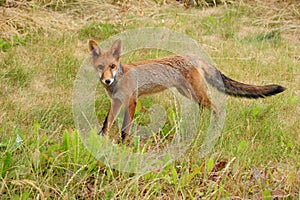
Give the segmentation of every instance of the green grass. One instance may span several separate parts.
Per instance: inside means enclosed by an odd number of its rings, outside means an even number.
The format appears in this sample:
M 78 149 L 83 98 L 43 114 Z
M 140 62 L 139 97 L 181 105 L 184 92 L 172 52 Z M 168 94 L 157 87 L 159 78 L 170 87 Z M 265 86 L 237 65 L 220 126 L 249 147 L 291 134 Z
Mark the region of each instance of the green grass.
M 242 3 L 205 9 L 195 8 L 186 9 L 178 5 L 166 4 L 158 6 L 154 1 L 134 3 L 130 1 L 121 5 L 97 4 L 84 4 L 80 1 L 38 1 L 32 12 L 37 14 L 41 11 L 59 15 L 70 12 L 73 20 L 79 24 L 71 30 L 66 27 L 47 29 L 41 26 L 38 32 L 24 36 L 11 34 L 10 38 L 0 37 L 0 199 L 7 199 L 202 199 L 277 199 L 299 199 L 299 187 L 300 117 L 300 92 L 299 44 L 299 37 L 292 31 L 286 29 L 284 21 L 297 19 L 292 13 L 279 23 L 268 22 L 268 18 L 276 15 L 276 9 L 270 8 L 271 16 L 261 11 L 261 6 Z M 183 158 L 169 164 L 162 169 L 141 174 L 125 173 L 120 169 L 115 169 L 94 158 L 84 145 L 74 125 L 72 109 L 72 95 L 75 77 L 81 64 L 88 55 L 87 41 L 93 38 L 100 42 L 119 32 L 132 28 L 147 27 L 164 27 L 184 33 L 195 39 L 212 56 L 218 67 L 223 73 L 236 80 L 257 85 L 275 83 L 285 86 L 287 90 L 282 94 L 264 99 L 252 100 L 227 97 L 227 115 L 222 134 L 212 152 L 202 159 L 198 157 L 200 142 L 192 143 Z M 170 131 L 174 126 L 174 110 L 168 109 L 166 113 L 168 121 L 158 135 L 146 143 L 138 138 L 132 138 L 130 151 L 135 152 L 154 149 L 159 144 L 163 147 L 171 137 Z M 100 84 L 97 88 L 95 103 L 96 114 L 101 124 L 104 120 L 109 108 L 109 99 Z M 148 97 L 141 100 L 136 113 L 136 118 L 141 125 L 150 124 L 149 109 L 156 101 L 155 97 Z M 124 55 L 124 62 L 128 62 L 165 56 L 170 53 L 157 50 L 141 50 Z M 210 110 L 204 110 L 200 133 L 205 133 L 209 120 Z M 83 25 L 80 20 L 88 15 L 76 6 L 81 4 L 87 8 L 94 8 Z M 120 131 L 115 124 L 111 134 L 114 139 L 120 137 Z M 127 5 L 131 6 L 132 12 L 126 14 Z M 62 20 L 71 20 L 64 14 Z M 104 12 L 102 6 L 108 6 Z M 102 13 L 97 13 L 97 9 L 101 9 Z M 44 25 L 48 27 L 48 20 Z

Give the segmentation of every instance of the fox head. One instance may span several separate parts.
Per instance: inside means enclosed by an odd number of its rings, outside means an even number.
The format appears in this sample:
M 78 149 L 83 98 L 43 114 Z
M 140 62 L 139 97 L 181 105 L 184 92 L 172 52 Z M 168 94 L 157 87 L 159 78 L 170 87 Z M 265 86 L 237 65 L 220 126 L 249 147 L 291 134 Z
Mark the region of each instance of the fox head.
M 121 68 L 120 64 L 121 44 L 121 40 L 119 39 L 114 42 L 109 50 L 105 52 L 100 48 L 96 41 L 92 40 L 89 41 L 89 49 L 91 53 L 92 56 L 93 64 L 99 76 L 101 82 L 106 86 L 110 86 L 116 79 L 117 74 L 118 76 L 118 70 L 122 69 Z

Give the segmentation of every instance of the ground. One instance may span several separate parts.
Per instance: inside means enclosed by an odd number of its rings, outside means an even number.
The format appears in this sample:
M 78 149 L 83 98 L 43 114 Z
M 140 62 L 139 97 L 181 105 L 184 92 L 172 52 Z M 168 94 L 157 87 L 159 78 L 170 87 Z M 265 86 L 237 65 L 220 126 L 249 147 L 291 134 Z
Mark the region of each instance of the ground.
M 118 1 L 70 0 L 16 1 L 0 1 L 0 147 L 1 151 L 0 166 L 0 199 L 181 199 L 299 199 L 299 189 L 300 102 L 300 5 L 298 1 L 230 1 L 210 7 L 186 7 L 178 1 Z M 76 75 L 83 62 L 89 55 L 87 41 L 93 39 L 100 42 L 116 34 L 130 29 L 143 27 L 164 27 L 187 35 L 195 40 L 212 58 L 218 68 L 226 75 L 236 80 L 257 85 L 274 83 L 282 85 L 288 89 L 284 93 L 264 99 L 251 100 L 228 97 L 226 101 L 226 120 L 220 137 L 212 152 L 202 158 L 197 157 L 198 143 L 193 144 L 187 152 L 185 158 L 176 160 L 158 171 L 152 171 L 145 174 L 131 173 L 123 173 L 121 169 L 114 169 L 93 157 L 85 148 L 75 128 L 72 111 L 72 93 Z M 99 84 L 96 102 L 96 113 L 101 124 L 109 108 L 109 99 Z M 146 50 L 124 55 L 123 62 L 163 56 L 168 53 L 154 50 Z M 137 117 L 150 107 L 149 99 L 145 99 L 140 106 Z M 135 139 L 133 152 L 140 148 Z

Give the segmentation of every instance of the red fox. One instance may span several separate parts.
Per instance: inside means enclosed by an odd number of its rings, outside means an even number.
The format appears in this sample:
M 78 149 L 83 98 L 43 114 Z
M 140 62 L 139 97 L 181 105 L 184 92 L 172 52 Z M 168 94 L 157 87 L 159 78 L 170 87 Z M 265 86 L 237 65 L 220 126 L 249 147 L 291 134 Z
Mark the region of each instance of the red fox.
M 110 109 L 99 134 L 103 135 L 107 134 L 120 109 L 122 103 L 125 104 L 125 110 L 124 119 L 122 127 L 122 141 L 126 139 L 130 130 L 135 111 L 138 97 L 159 92 L 171 87 L 175 87 L 181 94 L 197 102 L 199 105 L 213 109 L 215 115 L 218 112 L 212 102 L 207 91 L 206 82 L 226 94 L 237 97 L 256 98 L 262 98 L 283 92 L 285 88 L 279 85 L 271 84 L 273 85 L 258 86 L 241 83 L 233 80 L 227 77 L 211 64 L 199 59 L 196 64 L 195 59 L 191 56 L 176 55 L 168 57 L 156 59 L 141 61 L 128 64 L 121 64 L 120 55 L 121 57 L 121 39 L 114 41 L 109 51 L 103 51 L 99 46 L 95 40 L 89 40 L 89 49 L 91 53 L 93 65 L 97 72 L 101 83 L 102 83 L 111 99 L 111 104 Z M 124 101 L 114 97 L 114 94 L 120 90 L 125 92 Z M 142 81 L 144 84 L 138 85 L 137 81 Z M 219 76 L 221 81 L 217 80 Z

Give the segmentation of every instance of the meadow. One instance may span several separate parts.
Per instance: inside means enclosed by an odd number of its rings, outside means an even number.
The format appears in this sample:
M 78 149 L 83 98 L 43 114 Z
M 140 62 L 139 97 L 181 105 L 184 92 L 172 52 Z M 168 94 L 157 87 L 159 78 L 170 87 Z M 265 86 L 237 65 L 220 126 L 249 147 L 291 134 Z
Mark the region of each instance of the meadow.
M 277 1 L 248 0 L 240 1 L 223 1 L 208 5 L 199 0 L 197 5 L 187 7 L 178 1 L 130 0 L 109 1 L 79 0 L 33 0 L 7 1 L 0 1 L 0 189 L 0 199 L 300 199 L 300 185 L 300 9 L 300 4 L 297 0 Z M 88 40 L 93 39 L 101 42 L 116 34 L 132 29 L 143 27 L 164 27 L 187 35 L 195 40 L 212 57 L 218 69 L 235 80 L 256 85 L 276 83 L 288 88 L 282 94 L 262 99 L 253 100 L 230 97 L 226 98 L 226 118 L 221 136 L 211 152 L 203 158 L 198 157 L 198 143 L 191 145 L 184 157 L 166 165 L 163 169 L 140 174 L 136 173 L 125 173 L 120 170 L 113 168 L 94 158 L 84 146 L 80 135 L 75 127 L 72 110 L 72 94 L 77 72 L 85 59 L 89 57 Z M 99 123 L 103 122 L 109 108 L 109 98 L 99 84 L 95 108 Z M 137 60 L 161 57 L 169 53 L 155 50 L 141 50 L 124 56 L 124 63 Z M 145 98 L 139 107 L 149 106 L 151 100 Z M 147 119 L 141 118 L 141 123 L 147 123 Z M 137 146 L 131 151 L 137 151 Z

